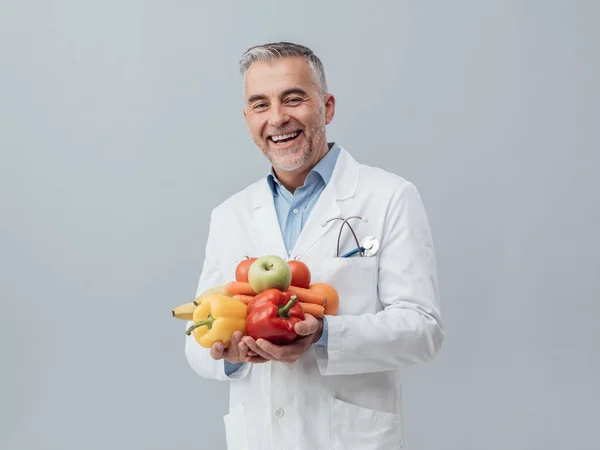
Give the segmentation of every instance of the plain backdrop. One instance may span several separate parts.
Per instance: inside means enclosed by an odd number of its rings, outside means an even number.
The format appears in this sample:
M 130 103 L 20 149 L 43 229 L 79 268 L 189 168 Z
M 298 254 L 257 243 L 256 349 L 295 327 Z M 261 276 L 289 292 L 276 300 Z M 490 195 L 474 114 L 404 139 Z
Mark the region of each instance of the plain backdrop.
M 435 362 L 408 371 L 405 384 L 409 450 L 598 450 L 597 423 L 600 414 L 599 309 L 599 155 L 600 3 L 594 0 L 329 1 L 278 2 L 272 1 L 83 1 L 23 2 L 1 0 L 0 5 L 0 321 L 0 448 L 4 450 L 223 449 L 228 384 L 198 379 L 184 357 L 184 323 L 171 318 L 171 308 L 194 298 L 212 206 L 266 174 L 269 167 L 251 142 L 242 114 L 242 82 L 236 63 L 249 45 L 289 39 L 309 46 L 322 58 L 338 110 L 327 137 L 348 149 L 359 161 L 388 169 L 415 183 L 424 198 L 435 240 L 446 332 L 444 347 Z

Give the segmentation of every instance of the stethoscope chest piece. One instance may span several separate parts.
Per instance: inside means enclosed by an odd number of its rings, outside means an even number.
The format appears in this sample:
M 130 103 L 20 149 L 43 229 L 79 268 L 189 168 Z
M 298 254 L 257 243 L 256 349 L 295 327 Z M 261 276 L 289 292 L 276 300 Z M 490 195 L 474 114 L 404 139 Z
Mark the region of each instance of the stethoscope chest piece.
M 364 256 L 372 256 L 378 253 L 380 245 L 379 241 L 375 238 L 371 236 L 367 236 L 361 240 L 360 244 L 363 249 L 364 247 L 364 253 L 363 251 Z

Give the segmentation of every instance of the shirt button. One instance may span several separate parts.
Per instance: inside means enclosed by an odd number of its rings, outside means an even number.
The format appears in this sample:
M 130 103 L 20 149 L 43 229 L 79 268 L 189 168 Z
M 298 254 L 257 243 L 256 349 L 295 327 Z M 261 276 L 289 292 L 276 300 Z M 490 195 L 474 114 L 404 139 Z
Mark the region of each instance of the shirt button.
M 294 208 L 296 209 L 293 209 L 293 213 L 296 214 L 298 213 L 298 209 Z
M 274 414 L 278 417 L 282 417 L 284 415 L 284 411 L 280 408 L 276 408 L 278 409 L 275 409 Z

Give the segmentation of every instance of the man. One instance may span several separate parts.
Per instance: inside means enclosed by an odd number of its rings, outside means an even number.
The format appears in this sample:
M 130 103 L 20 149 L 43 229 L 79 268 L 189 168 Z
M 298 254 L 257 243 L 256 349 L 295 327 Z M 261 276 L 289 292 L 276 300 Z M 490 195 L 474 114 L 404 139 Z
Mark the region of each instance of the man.
M 346 149 L 326 139 L 326 127 L 334 117 L 335 99 L 328 91 L 322 62 L 306 47 L 289 43 L 276 43 L 249 48 L 242 57 L 241 69 L 244 79 L 244 116 L 253 141 L 273 167 L 268 175 L 223 202 L 212 211 L 204 263 L 197 294 L 233 279 L 237 263 L 244 256 L 274 255 L 307 263 L 314 280 L 329 283 L 338 290 L 340 301 L 338 314 L 318 319 L 308 314 L 295 328 L 300 337 L 294 344 L 279 346 L 236 333 L 228 350 L 218 343 L 209 350 L 199 346 L 192 335 L 186 339 L 186 356 L 192 368 L 202 377 L 230 381 L 229 413 L 224 418 L 229 450 L 393 449 L 406 447 L 400 376 L 403 370 L 411 365 L 431 361 L 439 351 L 444 335 L 437 287 L 435 253 L 424 207 L 415 185 L 396 175 L 357 162 Z M 376 238 L 379 246 L 374 253 L 341 257 L 367 235 Z

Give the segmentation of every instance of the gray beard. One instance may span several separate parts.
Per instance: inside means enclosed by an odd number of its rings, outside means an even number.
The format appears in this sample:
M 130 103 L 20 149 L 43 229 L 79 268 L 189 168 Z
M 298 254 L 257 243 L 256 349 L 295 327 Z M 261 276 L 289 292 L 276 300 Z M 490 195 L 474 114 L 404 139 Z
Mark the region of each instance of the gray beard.
M 309 142 L 306 150 L 299 154 L 297 154 L 301 151 L 298 145 L 286 150 L 277 151 L 277 156 L 275 157 L 274 152 L 269 150 L 263 152 L 273 167 L 283 171 L 292 171 L 302 166 L 308 159 L 314 150 L 311 142 Z
M 284 171 L 292 171 L 297 169 L 303 165 L 317 148 L 322 144 L 321 140 L 322 132 L 325 127 L 318 127 L 310 131 L 313 138 L 308 140 L 308 144 L 306 150 L 300 155 L 294 158 L 298 153 L 300 151 L 299 144 L 290 148 L 285 150 L 271 151 L 268 147 L 264 147 L 255 142 L 255 144 L 264 155 L 274 168 Z

